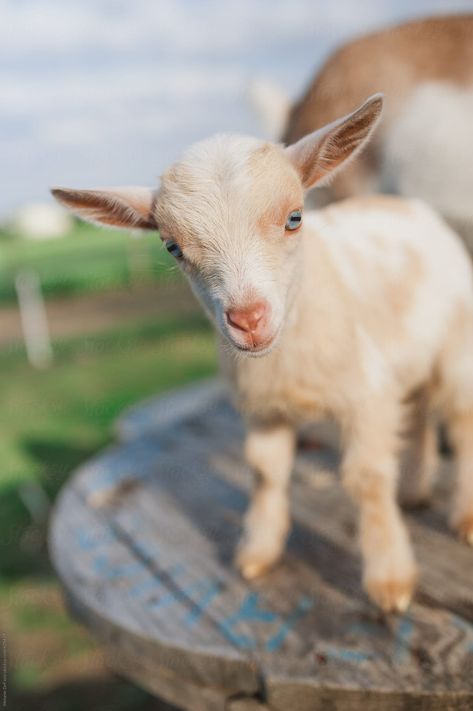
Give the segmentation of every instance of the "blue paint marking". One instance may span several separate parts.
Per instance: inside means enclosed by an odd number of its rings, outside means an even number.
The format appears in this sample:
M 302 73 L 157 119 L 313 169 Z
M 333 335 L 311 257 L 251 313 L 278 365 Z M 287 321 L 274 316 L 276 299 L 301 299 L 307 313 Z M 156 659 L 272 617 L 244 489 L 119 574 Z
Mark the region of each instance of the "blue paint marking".
M 119 578 L 127 577 L 141 572 L 146 571 L 142 563 L 134 561 L 134 562 L 121 565 L 115 565 L 104 555 L 98 555 L 93 561 L 93 569 L 99 574 L 109 580 L 115 580 Z
M 215 596 L 221 589 L 219 584 L 208 578 L 194 582 L 186 587 L 182 587 L 176 591 L 170 591 L 158 600 L 154 601 L 150 601 L 150 606 L 155 610 L 160 610 L 165 609 L 176 603 L 181 603 L 183 599 L 190 598 L 194 602 L 191 596 L 202 592 L 202 598 L 197 604 L 197 609 L 191 611 L 185 620 L 185 624 L 192 625 L 200 618 Z M 184 567 L 181 565 L 181 569 L 174 572 L 173 577 L 177 577 L 179 573 L 184 572 Z
M 164 585 L 164 583 L 159 577 L 152 577 L 136 584 L 128 590 L 128 594 L 132 597 L 138 597 L 149 591 L 154 591 Z M 174 578 L 180 575 L 185 570 L 184 566 L 180 564 L 177 564 L 168 571 L 166 571 L 168 575 Z
M 137 540 L 134 544 L 135 549 L 139 555 L 140 555 L 148 561 L 152 561 L 159 556 L 159 548 L 156 546 L 151 547 L 147 544 L 139 540 Z
M 155 578 L 151 578 L 138 583 L 129 589 L 128 593 L 131 597 L 135 598 L 140 597 L 144 594 L 148 592 L 154 591 L 162 586 L 162 582 Z
M 288 634 L 290 631 L 300 619 L 306 615 L 313 605 L 313 600 L 309 597 L 301 597 L 294 610 L 282 623 L 277 633 L 267 641 L 265 646 L 267 651 L 271 652 L 275 652 L 279 650 Z
M 165 609 L 171 606 L 171 605 L 180 601 L 183 595 L 178 594 L 173 591 L 168 592 L 168 593 L 157 600 L 150 600 L 148 604 L 154 610 L 160 610 Z
M 414 627 L 411 621 L 405 617 L 400 620 L 394 635 L 393 639 L 392 660 L 394 664 L 400 664 L 404 663 L 409 655 L 409 647 Z M 359 622 L 351 625 L 348 629 L 349 634 L 356 635 L 361 635 L 371 637 L 382 637 L 386 635 L 386 629 L 371 622 L 367 623 Z
M 400 664 L 406 661 L 406 660 L 410 655 L 410 651 L 409 647 L 414 627 L 411 621 L 407 617 L 401 618 L 397 627 L 395 635 L 393 652 L 392 652 L 394 664 Z
M 209 580 L 204 582 L 201 586 L 203 589 L 203 593 L 201 599 L 196 604 L 197 606 L 195 610 L 189 612 L 185 620 L 185 624 L 188 626 L 194 625 L 201 617 L 214 599 L 222 590 L 221 582 Z
M 111 543 L 115 538 L 110 530 L 106 530 L 102 535 L 94 535 L 80 527 L 76 527 L 76 540 L 81 550 L 88 551 L 94 550 L 96 548 L 100 545 Z
M 76 539 L 79 546 L 82 550 L 86 551 L 96 549 L 98 542 L 96 538 L 92 536 L 86 531 L 77 528 L 76 533 Z
M 349 626 L 347 632 L 351 635 L 375 636 L 377 637 L 386 635 L 386 629 L 379 625 L 374 622 L 357 622 Z
M 367 653 L 362 652 L 355 650 L 340 648 L 332 647 L 326 650 L 326 655 L 334 659 L 351 663 L 362 663 L 371 659 L 371 655 Z
M 135 514 L 130 517 L 128 521 L 127 532 L 128 535 L 135 535 L 139 533 L 143 526 L 142 518 L 136 514 Z
M 453 614 L 450 614 L 454 625 L 456 626 L 466 633 L 470 639 L 467 644 L 467 650 L 469 654 L 473 654 L 473 625 L 466 621 L 460 618 Z
M 327 652 L 327 655 L 335 659 L 345 661 L 352 663 L 361 663 L 373 658 L 372 653 L 358 650 L 353 650 L 346 648 L 339 649 L 331 647 Z M 348 635 L 353 636 L 374 636 L 379 637 L 383 635 L 385 631 L 381 629 L 374 623 L 357 622 L 349 626 L 347 630 Z
M 181 563 L 177 563 L 167 570 L 162 572 L 168 577 L 173 578 L 180 576 L 186 571 L 186 567 L 182 564 Z
M 259 597 L 258 593 L 249 593 L 245 598 L 238 611 L 225 619 L 219 625 L 222 632 L 228 639 L 238 647 L 242 649 L 253 649 L 256 645 L 254 638 L 248 635 L 235 632 L 234 627 L 239 623 L 253 621 L 269 623 L 279 621 L 278 615 L 272 611 L 264 610 L 258 607 Z

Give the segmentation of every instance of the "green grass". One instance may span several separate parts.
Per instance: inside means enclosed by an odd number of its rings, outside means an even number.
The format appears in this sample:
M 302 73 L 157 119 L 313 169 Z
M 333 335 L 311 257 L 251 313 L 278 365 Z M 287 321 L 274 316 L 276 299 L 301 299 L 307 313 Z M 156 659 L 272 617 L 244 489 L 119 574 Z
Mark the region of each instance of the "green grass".
M 53 367 L 43 372 L 34 371 L 27 363 L 21 348 L 15 348 L 0 354 L 0 419 L 2 426 L 0 441 L 0 517 L 3 539 L 0 554 L 0 575 L 13 576 L 33 571 L 42 563 L 34 554 L 34 547 L 25 540 L 24 550 L 19 550 L 18 544 L 32 521 L 20 495 L 21 487 L 28 487 L 31 492 L 38 483 L 52 500 L 72 469 L 110 441 L 114 421 L 124 408 L 149 395 L 161 392 L 215 372 L 216 362 L 212 334 L 203 317 L 193 316 L 186 319 L 163 318 L 152 323 L 137 324 L 97 336 L 75 338 L 54 345 L 55 359 Z
M 0 352 L 0 559 L 0 627 L 7 637 L 9 653 L 9 706 L 30 710 L 44 708 L 66 711 L 86 708 L 97 711 L 109 708 L 125 711 L 150 711 L 156 708 L 166 709 L 134 685 L 99 672 L 103 663 L 100 650 L 90 634 L 75 623 L 62 606 L 58 583 L 49 561 L 47 550 L 48 516 L 33 518 L 25 494 L 46 496 L 51 503 L 74 469 L 113 439 L 113 424 L 123 409 L 141 399 L 215 373 L 216 355 L 210 327 L 200 314 L 184 318 L 166 317 L 107 331 L 99 335 L 77 337 L 54 343 L 54 365 L 46 371 L 37 371 L 28 366 L 22 346 L 16 346 Z
M 47 517 L 32 516 L 31 502 L 52 501 L 73 470 L 113 439 L 113 424 L 123 409 L 141 399 L 215 373 L 216 359 L 211 329 L 200 314 L 180 319 L 170 315 L 92 335 L 70 338 L 53 344 L 54 362 L 51 368 L 42 372 L 31 368 L 20 345 L 0 351 L 0 627 L 7 634 L 10 656 L 9 706 L 26 709 L 50 708 L 57 711 L 119 709 L 130 711 L 147 711 L 160 707 L 143 691 L 129 683 L 94 674 L 102 656 L 91 636 L 74 623 L 61 605 L 58 585 L 47 555 Z M 134 240 L 128 234 L 77 223 L 71 235 L 58 240 L 26 241 L 11 235 L 0 235 L 0 306 L 16 300 L 14 280 L 20 269 L 31 268 L 39 275 L 44 296 L 102 290 L 140 281 L 173 278 L 172 260 L 162 248 L 156 233 Z
M 24 664 L 14 671 L 14 680 L 15 684 L 24 688 L 35 687 L 41 679 L 41 671 L 39 665 L 33 664 Z
M 78 221 L 69 235 L 62 238 L 39 241 L 25 240 L 18 236 L 2 237 L 0 241 L 0 304 L 15 301 L 15 275 L 23 269 L 33 269 L 39 276 L 45 297 L 88 291 L 98 291 L 113 287 L 117 287 L 137 281 L 147 281 L 175 276 L 179 273 L 172 268 L 173 260 L 163 248 L 156 233 L 148 233 L 134 239 L 128 232 L 104 229 Z

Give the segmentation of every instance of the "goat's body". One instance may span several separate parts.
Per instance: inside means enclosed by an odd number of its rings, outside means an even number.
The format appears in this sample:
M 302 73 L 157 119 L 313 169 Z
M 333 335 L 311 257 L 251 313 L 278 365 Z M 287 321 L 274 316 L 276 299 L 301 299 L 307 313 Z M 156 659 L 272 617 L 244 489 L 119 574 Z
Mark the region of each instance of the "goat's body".
M 302 217 L 303 192 L 333 176 L 367 142 L 380 116 L 382 97 L 371 96 L 358 110 L 286 148 L 239 136 L 219 136 L 200 143 L 164 174 L 159 191 L 130 189 L 85 191 L 56 190 L 57 197 L 84 216 L 108 224 L 149 228 L 159 225 L 161 238 L 178 261 L 222 337 L 222 362 L 249 427 L 246 442 L 247 459 L 259 476 L 245 520 L 244 533 L 236 561 L 244 577 L 259 575 L 276 562 L 284 549 L 290 522 L 288 488 L 293 462 L 297 427 L 330 414 L 341 423 L 343 436 L 342 481 L 359 508 L 360 532 L 364 584 L 372 599 L 385 610 L 404 610 L 412 595 L 417 571 L 408 535 L 396 501 L 401 445 L 410 441 L 407 469 L 411 474 L 410 499 L 426 499 L 435 462 L 435 434 L 428 422 L 434 399 L 449 425 L 458 460 L 459 472 L 451 521 L 462 537 L 473 543 L 473 281 L 468 256 L 453 232 L 431 209 L 419 202 L 386 197 L 357 198 Z
M 335 179 L 325 195 L 325 199 L 332 200 L 372 192 L 386 192 L 422 198 L 435 207 L 462 234 L 473 254 L 473 211 L 470 198 L 473 152 L 470 129 L 473 118 L 473 14 L 435 17 L 412 21 L 363 36 L 347 43 L 331 55 L 317 74 L 302 97 L 291 109 L 282 141 L 291 143 L 351 109 L 361 98 L 374 91 L 384 91 L 387 100 L 382 126 L 361 158 Z
M 298 290 L 278 345 L 265 358 L 253 359 L 236 357 L 223 348 L 224 367 L 232 380 L 240 407 L 248 417 L 265 421 L 284 419 L 296 424 L 328 414 L 343 421 L 353 415 L 375 394 L 385 390 L 400 400 L 409 393 L 438 379 L 446 343 L 463 318 L 466 327 L 473 329 L 473 294 L 471 270 L 462 245 L 454 233 L 424 204 L 399 198 L 354 198 L 313 213 L 306 213 L 303 240 L 304 255 Z M 473 405 L 473 355 L 472 351 L 472 400 Z
M 416 568 L 406 531 L 395 502 L 401 449 L 405 450 L 404 498 L 413 504 L 428 499 L 436 460 L 436 440 L 430 417 L 434 403 L 449 425 L 459 456 L 459 484 L 451 520 L 465 538 L 473 540 L 473 283 L 471 267 L 462 243 L 446 224 L 425 204 L 396 197 L 355 198 L 306 216 L 302 239 L 303 253 L 297 291 L 277 346 L 261 360 L 236 357 L 223 350 L 224 369 L 232 381 L 237 403 L 251 425 L 245 452 L 262 480 L 246 517 L 246 535 L 237 562 L 248 578 L 267 569 L 280 556 L 289 526 L 287 489 L 297 427 L 329 414 L 341 424 L 344 446 L 342 469 L 344 485 L 361 507 L 360 529 L 365 588 L 382 608 L 403 610 L 410 600 L 416 577 Z
M 384 91 L 388 104 L 383 128 L 392 125 L 405 101 L 420 85 L 428 83 L 466 88 L 473 87 L 473 14 L 432 17 L 411 21 L 362 36 L 346 43 L 331 55 L 311 82 L 303 96 L 292 108 L 284 138 L 285 142 L 291 143 L 349 111 L 364 97 L 375 91 Z M 378 137 L 384 134 L 380 131 Z

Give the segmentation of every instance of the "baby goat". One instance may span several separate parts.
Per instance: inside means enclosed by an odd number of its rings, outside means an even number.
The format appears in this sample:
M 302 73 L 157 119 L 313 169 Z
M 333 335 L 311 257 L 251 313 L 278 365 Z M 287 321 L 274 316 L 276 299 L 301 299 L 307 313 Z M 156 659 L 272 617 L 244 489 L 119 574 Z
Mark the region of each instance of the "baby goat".
M 304 192 L 323 183 L 366 143 L 382 111 L 382 96 L 375 95 L 353 113 L 285 148 L 247 137 L 223 135 L 198 143 L 164 174 L 159 189 L 53 190 L 55 197 L 85 219 L 120 227 L 158 229 L 165 245 L 188 278 L 219 332 L 223 369 L 232 384 L 236 400 L 249 425 L 245 452 L 257 475 L 256 487 L 245 521 L 244 536 L 237 555 L 237 565 L 247 579 L 265 572 L 281 556 L 289 527 L 288 487 L 295 449 L 295 430 L 301 425 L 329 415 L 340 422 L 344 447 L 343 484 L 359 506 L 364 585 L 372 599 L 385 610 L 403 610 L 411 600 L 417 572 L 408 536 L 396 501 L 400 451 L 412 433 L 411 488 L 419 499 L 428 495 L 436 444 L 427 419 L 433 407 L 439 408 L 448 422 L 458 458 L 459 475 L 451 522 L 461 536 L 473 545 L 473 282 L 469 259 L 456 235 L 426 206 L 417 201 L 381 196 L 355 198 L 303 216 Z

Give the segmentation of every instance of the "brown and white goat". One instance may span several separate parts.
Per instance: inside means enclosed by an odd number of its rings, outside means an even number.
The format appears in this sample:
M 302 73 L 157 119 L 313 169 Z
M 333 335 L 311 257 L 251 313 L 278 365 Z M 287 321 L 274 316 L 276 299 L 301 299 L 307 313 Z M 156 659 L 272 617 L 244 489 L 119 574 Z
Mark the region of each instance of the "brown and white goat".
M 281 124 L 287 112 L 284 129 L 279 133 L 284 143 L 292 143 L 349 111 L 374 91 L 382 91 L 386 98 L 382 125 L 361 157 L 333 180 L 328 189 L 318 195 L 325 202 L 371 192 L 386 192 L 424 199 L 439 211 L 466 240 L 473 254 L 473 206 L 471 195 L 473 180 L 473 141 L 471 127 L 473 123 L 473 14 L 432 17 L 408 22 L 360 37 L 345 44 L 330 56 L 312 80 L 303 95 L 291 108 L 284 98 L 271 101 L 265 112 L 271 120 L 277 115 Z M 256 93 L 257 102 L 264 108 L 265 99 L 262 84 Z
M 408 536 L 396 499 L 400 449 L 406 444 L 400 433 L 409 426 L 416 435 L 410 443 L 416 467 L 410 485 L 418 497 L 427 497 L 436 447 L 429 423 L 431 408 L 438 407 L 449 424 L 458 459 L 459 474 L 451 521 L 461 536 L 473 544 L 473 281 L 469 259 L 460 241 L 432 210 L 421 202 L 381 196 L 352 199 L 302 216 L 304 193 L 340 169 L 367 141 L 379 117 L 383 100 L 378 94 L 353 113 L 285 148 L 248 137 L 221 135 L 196 144 L 163 175 L 159 189 L 53 190 L 55 197 L 83 218 L 120 227 L 155 229 L 191 283 L 216 326 L 221 346 L 222 365 L 248 426 L 246 454 L 258 477 L 236 563 L 247 579 L 265 572 L 281 556 L 289 527 L 288 489 L 298 427 L 326 416 L 337 418 L 343 432 L 343 483 L 359 507 L 364 584 L 372 599 L 385 610 L 403 610 L 411 600 L 417 570 Z

